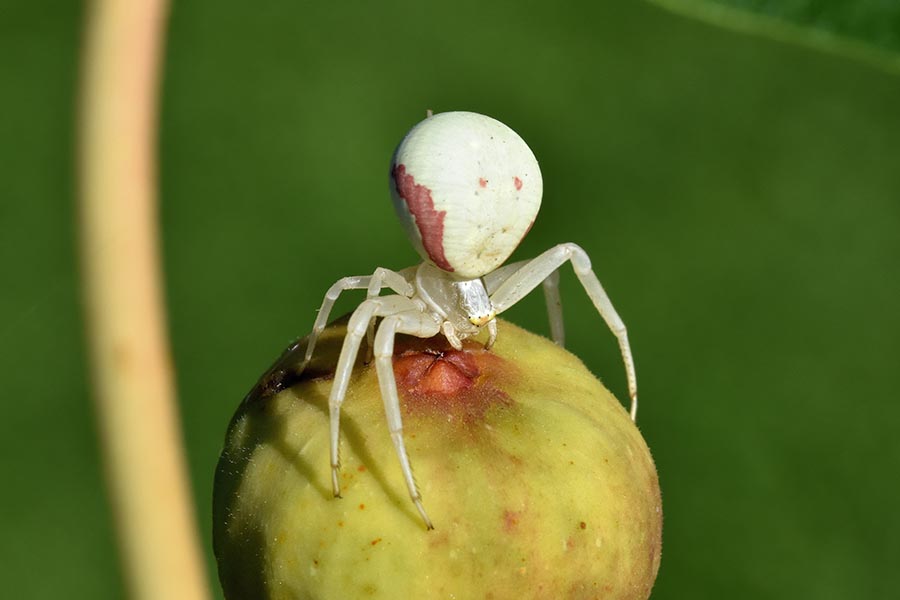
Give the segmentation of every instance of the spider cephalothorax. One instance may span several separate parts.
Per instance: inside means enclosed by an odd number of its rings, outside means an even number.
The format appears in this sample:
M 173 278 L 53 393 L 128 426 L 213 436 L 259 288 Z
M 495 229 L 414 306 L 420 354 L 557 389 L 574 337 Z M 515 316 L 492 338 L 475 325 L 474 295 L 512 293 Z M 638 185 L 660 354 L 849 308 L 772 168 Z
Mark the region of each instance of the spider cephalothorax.
M 574 243 L 556 245 L 534 259 L 503 265 L 533 224 L 542 198 L 542 181 L 538 163 L 527 144 L 509 127 L 487 116 L 468 112 L 449 112 L 427 117 L 410 131 L 397 148 L 391 161 L 390 184 L 394 205 L 408 236 L 425 262 L 399 271 L 378 268 L 371 276 L 343 277 L 328 290 L 306 347 L 304 365 L 313 355 L 317 337 L 326 325 L 335 300 L 343 290 L 367 289 L 367 298 L 351 315 L 329 398 L 330 442 L 333 493 L 340 496 L 339 469 L 340 410 L 362 339 L 368 337 L 374 357 L 388 424 L 411 498 L 429 530 L 432 526 L 417 488 L 404 444 L 400 406 L 393 366 L 395 336 L 400 333 L 428 339 L 441 333 L 456 351 L 464 349 L 461 341 L 488 329 L 487 349 L 498 336 L 496 317 L 541 284 L 545 292 L 553 340 L 562 346 L 564 333 L 558 288 L 558 268 L 568 261 L 598 311 L 617 338 L 626 368 L 632 419 L 636 418 L 637 392 L 633 361 L 625 327 L 593 272 L 587 254 Z M 380 296 L 384 288 L 392 290 L 392 295 Z M 381 319 L 376 333 L 375 321 Z

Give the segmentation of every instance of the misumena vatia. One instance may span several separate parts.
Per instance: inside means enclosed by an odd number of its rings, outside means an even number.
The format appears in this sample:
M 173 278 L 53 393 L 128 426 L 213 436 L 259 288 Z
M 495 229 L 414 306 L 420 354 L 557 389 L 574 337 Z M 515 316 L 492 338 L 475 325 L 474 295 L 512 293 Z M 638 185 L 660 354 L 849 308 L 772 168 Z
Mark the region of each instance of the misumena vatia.
M 397 148 L 391 162 L 390 186 L 395 208 L 409 237 L 425 262 L 398 272 L 379 267 L 372 275 L 342 278 L 328 290 L 308 341 L 302 366 L 308 364 L 338 296 L 345 290 L 366 289 L 367 297 L 351 315 L 329 397 L 330 455 L 334 496 L 340 496 L 339 469 L 340 410 L 363 338 L 369 338 L 389 427 L 411 499 L 429 530 L 433 528 L 414 480 L 403 437 L 400 404 L 392 363 L 395 335 L 404 334 L 428 338 L 442 333 L 454 348 L 462 350 L 462 341 L 486 328 L 488 349 L 497 337 L 496 317 L 543 284 L 554 342 L 563 345 L 564 331 L 558 287 L 558 269 L 568 261 L 599 313 L 618 340 L 626 371 L 632 421 L 637 417 L 637 388 L 633 361 L 625 327 L 591 267 L 590 259 L 580 247 L 571 243 L 559 244 L 533 259 L 502 266 L 532 226 L 542 199 L 542 179 L 537 161 L 526 143 L 509 127 L 489 117 L 469 112 L 448 112 L 430 116 L 412 128 Z M 393 295 L 379 296 L 384 288 L 394 291 Z M 376 333 L 375 321 L 381 319 Z

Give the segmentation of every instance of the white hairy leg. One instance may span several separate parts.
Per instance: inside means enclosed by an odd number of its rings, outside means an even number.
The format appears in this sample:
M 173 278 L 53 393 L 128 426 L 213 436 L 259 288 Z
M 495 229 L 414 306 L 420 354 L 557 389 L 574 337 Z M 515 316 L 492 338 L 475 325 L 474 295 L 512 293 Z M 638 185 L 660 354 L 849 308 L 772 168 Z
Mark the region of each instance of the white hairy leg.
M 498 327 L 496 319 L 493 319 L 487 323 L 488 333 L 488 339 L 484 345 L 485 350 L 489 350 L 494 344 L 496 340 L 498 333 Z
M 543 280 L 543 288 L 545 300 L 547 308 L 552 340 L 561 347 L 564 347 L 565 336 L 560 294 L 559 289 L 559 271 L 555 270 Z
M 542 281 L 544 293 L 553 342 L 564 348 L 564 327 L 559 288 L 559 272 L 555 270 Z M 493 301 L 493 294 L 507 279 L 531 261 L 525 260 L 503 266 L 483 277 L 486 290 Z M 487 347 L 493 344 L 492 340 Z
M 453 348 L 457 350 L 462 350 L 462 342 L 451 322 L 445 320 L 440 327 L 441 332 Z
M 628 340 L 626 328 L 592 269 L 589 257 L 580 247 L 572 243 L 565 243 L 554 247 L 530 261 L 502 281 L 491 296 L 491 301 L 498 315 L 515 304 L 545 280 L 565 262 L 570 261 L 578 278 L 592 302 L 618 341 L 625 366 L 631 404 L 630 411 L 632 420 L 636 420 L 637 406 L 637 384 L 632 354 Z
M 399 273 L 378 267 L 372 276 L 351 276 L 342 278 L 332 285 L 326 293 L 314 324 L 313 329 L 309 336 L 303 361 L 298 368 L 298 373 L 302 373 L 310 361 L 319 336 L 327 324 L 334 304 L 341 293 L 346 290 L 369 289 L 369 296 L 373 295 L 371 291 L 377 285 L 377 289 L 374 295 L 378 294 L 383 287 L 388 287 L 402 296 L 411 297 L 414 291 L 412 285 Z
M 394 444 L 408 490 L 411 498 L 428 529 L 434 528 L 425 510 L 413 476 L 402 433 L 402 423 L 399 399 L 393 368 L 394 339 L 397 333 L 409 334 L 422 338 L 428 338 L 438 334 L 440 330 L 439 320 L 433 316 L 417 310 L 385 317 L 379 326 L 375 342 L 375 364 L 391 438 Z
M 500 285 L 514 273 L 530 262 L 529 260 L 524 260 L 502 266 L 495 270 L 483 276 L 483 281 L 488 294 L 492 295 Z
M 399 273 L 380 267 L 378 267 L 374 272 L 367 287 L 367 299 L 371 299 L 379 296 L 384 287 L 388 287 L 403 296 L 410 297 L 414 294 L 414 289 L 412 285 L 405 276 L 405 272 L 410 272 L 414 276 L 415 268 L 405 269 Z M 367 336 L 367 348 L 366 363 L 370 362 L 372 358 L 375 330 L 375 319 L 372 319 L 368 325 Z
M 349 321 L 346 334 L 339 357 L 329 398 L 330 440 L 330 451 L 333 491 L 336 497 L 340 496 L 339 471 L 340 467 L 339 451 L 340 409 L 343 402 L 362 339 L 366 333 L 369 322 L 376 317 L 383 317 L 406 311 L 421 310 L 415 302 L 403 296 L 386 296 L 364 301 L 355 311 Z

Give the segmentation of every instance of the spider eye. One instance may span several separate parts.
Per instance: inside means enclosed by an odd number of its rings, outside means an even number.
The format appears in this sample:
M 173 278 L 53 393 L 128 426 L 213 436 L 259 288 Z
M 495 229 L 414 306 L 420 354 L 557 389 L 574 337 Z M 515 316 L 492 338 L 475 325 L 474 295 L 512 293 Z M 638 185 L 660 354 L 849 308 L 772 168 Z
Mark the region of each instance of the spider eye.
M 397 148 L 392 159 L 390 185 L 395 208 L 411 241 L 423 258 L 444 270 L 466 278 L 480 277 L 496 269 L 511 255 L 531 226 L 540 207 L 542 192 L 542 179 L 537 161 L 527 144 L 511 129 L 495 119 L 471 112 L 450 112 L 436 114 L 414 126 Z
M 496 316 L 495 312 L 491 311 L 490 313 L 478 316 L 470 316 L 469 319 L 472 324 L 479 327 L 483 326 L 493 320 Z

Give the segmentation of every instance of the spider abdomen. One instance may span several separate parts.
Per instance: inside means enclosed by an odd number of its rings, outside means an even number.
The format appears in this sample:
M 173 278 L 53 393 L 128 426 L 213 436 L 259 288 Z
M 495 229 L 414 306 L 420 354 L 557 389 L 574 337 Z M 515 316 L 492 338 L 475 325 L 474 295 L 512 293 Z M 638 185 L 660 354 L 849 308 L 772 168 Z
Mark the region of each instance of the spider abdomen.
M 509 127 L 490 117 L 470 112 L 446 112 L 429 117 L 412 128 L 397 148 L 392 159 L 390 185 L 395 208 L 411 241 L 422 257 L 443 270 L 464 278 L 478 278 L 494 270 L 505 262 L 528 232 L 539 210 L 542 196 L 542 179 L 537 161 L 527 144 Z

